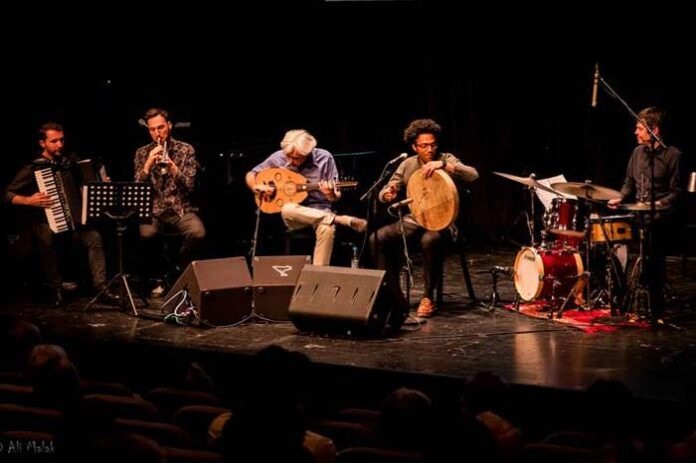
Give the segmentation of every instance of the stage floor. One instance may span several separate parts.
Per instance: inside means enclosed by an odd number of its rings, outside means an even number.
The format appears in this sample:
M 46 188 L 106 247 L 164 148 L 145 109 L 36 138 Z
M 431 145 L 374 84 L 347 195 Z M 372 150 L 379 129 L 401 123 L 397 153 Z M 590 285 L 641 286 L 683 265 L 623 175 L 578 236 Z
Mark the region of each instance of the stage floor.
M 175 325 L 157 320 L 160 312 L 154 307 L 143 312 L 155 317 L 139 317 L 113 308 L 96 306 L 85 313 L 82 309 L 89 300 L 77 299 L 64 308 L 56 309 L 39 304 L 21 302 L 3 305 L 1 314 L 22 316 L 34 320 L 51 342 L 93 344 L 157 346 L 158 350 L 172 348 L 189 351 L 192 357 L 205 354 L 247 356 L 271 344 L 307 354 L 314 362 L 326 366 L 459 379 L 481 371 L 493 371 L 512 384 L 566 390 L 582 390 L 599 378 L 621 380 L 639 397 L 682 401 L 696 389 L 696 315 L 693 310 L 696 262 L 689 261 L 684 275 L 679 258 L 669 258 L 669 281 L 682 302 L 672 301 L 666 317 L 667 324 L 658 329 L 621 328 L 611 332 L 588 332 L 547 319 L 536 319 L 502 308 L 491 310 L 483 304 L 472 303 L 468 298 L 457 256 L 449 256 L 446 263 L 445 305 L 434 317 L 426 320 L 409 318 L 399 333 L 392 337 L 376 339 L 353 339 L 330 335 L 303 335 L 289 322 L 272 323 L 250 322 L 228 328 L 205 328 Z M 471 250 L 468 260 L 478 298 L 487 299 L 492 289 L 491 267 L 512 265 L 517 249 Z M 503 301 L 511 301 L 515 292 L 511 279 L 502 275 L 497 288 Z M 411 302 L 414 310 L 420 298 L 421 274 L 417 270 Z

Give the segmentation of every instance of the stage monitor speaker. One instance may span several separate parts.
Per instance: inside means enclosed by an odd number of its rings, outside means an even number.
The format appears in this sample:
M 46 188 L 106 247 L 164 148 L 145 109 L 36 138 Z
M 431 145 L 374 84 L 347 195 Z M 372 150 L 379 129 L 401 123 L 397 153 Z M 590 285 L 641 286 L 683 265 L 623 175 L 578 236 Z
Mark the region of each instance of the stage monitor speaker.
M 311 263 L 311 256 L 291 255 L 289 256 L 259 256 L 253 258 L 253 279 L 254 293 L 253 300 L 254 313 L 262 317 L 274 320 L 288 321 L 288 311 L 290 303 L 298 278 L 303 267 Z
M 300 274 L 289 308 L 289 316 L 294 325 L 302 331 L 319 332 L 333 332 L 355 336 L 375 336 L 387 334 L 400 328 L 408 314 L 408 305 L 400 290 L 387 284 L 385 276 L 385 271 L 339 267 L 306 265 Z
M 166 296 L 166 301 L 172 300 L 174 305 L 178 295 L 183 291 L 188 292 L 189 297 L 196 310 L 197 317 L 201 323 L 212 325 L 228 325 L 238 322 L 251 313 L 252 301 L 252 279 L 244 256 L 196 261 L 191 262 L 175 283 Z

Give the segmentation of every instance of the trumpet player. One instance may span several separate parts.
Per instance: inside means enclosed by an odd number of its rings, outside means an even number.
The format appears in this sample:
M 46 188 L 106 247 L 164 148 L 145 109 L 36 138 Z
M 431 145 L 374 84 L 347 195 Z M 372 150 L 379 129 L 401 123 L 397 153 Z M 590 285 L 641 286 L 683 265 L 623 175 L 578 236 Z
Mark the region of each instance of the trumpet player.
M 151 223 L 140 223 L 140 235 L 143 241 L 146 276 L 154 277 L 153 263 L 162 261 L 162 256 L 156 253 L 155 238 L 164 233 L 181 235 L 183 239 L 178 258 L 179 270 L 185 268 L 196 255 L 206 232 L 202 222 L 196 213 L 197 209 L 192 203 L 191 199 L 194 188 L 198 164 L 193 146 L 171 137 L 172 124 L 167 111 L 159 108 L 152 108 L 147 111 L 143 120 L 149 132 L 152 142 L 138 149 L 135 154 L 135 182 L 152 182 L 154 191 L 153 213 Z M 161 296 L 164 292 L 164 286 L 158 282 L 150 294 L 154 297 Z

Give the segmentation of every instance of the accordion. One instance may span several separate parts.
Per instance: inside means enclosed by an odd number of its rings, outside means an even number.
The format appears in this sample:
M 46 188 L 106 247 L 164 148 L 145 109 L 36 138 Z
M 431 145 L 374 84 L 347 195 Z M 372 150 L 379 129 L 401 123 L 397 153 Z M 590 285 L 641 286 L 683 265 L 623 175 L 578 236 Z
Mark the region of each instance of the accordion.
M 53 201 L 53 206 L 44 209 L 50 229 L 55 233 L 59 233 L 70 230 L 74 230 L 81 224 L 86 224 L 86 214 L 83 214 L 84 208 L 83 203 L 85 199 L 82 186 L 91 181 L 103 181 L 106 177 L 103 165 L 98 172 L 89 158 L 77 162 L 73 167 L 65 169 L 56 169 L 52 167 L 37 168 L 34 172 L 39 191 L 46 193 Z

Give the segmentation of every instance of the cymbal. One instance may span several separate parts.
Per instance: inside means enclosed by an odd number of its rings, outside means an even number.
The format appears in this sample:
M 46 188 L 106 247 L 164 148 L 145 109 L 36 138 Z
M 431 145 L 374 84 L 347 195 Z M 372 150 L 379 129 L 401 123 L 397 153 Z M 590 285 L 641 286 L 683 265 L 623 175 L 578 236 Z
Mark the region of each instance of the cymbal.
M 589 183 L 573 182 L 568 182 L 566 183 L 553 183 L 551 186 L 556 190 L 560 192 L 591 200 L 608 200 L 621 198 L 621 192 L 605 187 Z
M 638 202 L 640 203 L 636 203 L 622 204 L 618 208 L 631 211 L 651 211 L 650 204 L 648 203 Z M 655 204 L 655 210 L 659 211 L 668 209 L 669 207 L 661 204 L 659 205 Z
M 538 182 L 534 178 L 528 177 L 521 177 L 509 174 L 498 172 L 493 172 L 494 174 L 514 181 L 520 183 L 529 187 L 535 188 L 551 193 L 558 195 L 558 192 Z

